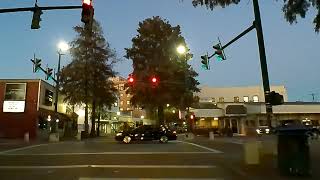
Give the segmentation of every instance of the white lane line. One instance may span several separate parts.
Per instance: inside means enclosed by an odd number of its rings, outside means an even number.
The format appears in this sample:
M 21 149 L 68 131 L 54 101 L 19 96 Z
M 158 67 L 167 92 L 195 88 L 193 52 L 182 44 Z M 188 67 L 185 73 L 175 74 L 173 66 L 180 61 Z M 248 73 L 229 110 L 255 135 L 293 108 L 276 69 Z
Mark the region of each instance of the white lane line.
M 64 169 L 83 168 L 117 168 L 136 169 L 209 169 L 216 168 L 216 166 L 212 165 L 62 165 L 60 166 L 0 166 L 0 169 Z
M 210 148 L 197 144 L 189 142 L 183 141 L 177 141 L 180 142 L 191 145 L 204 149 L 214 153 L 222 153 L 224 152 L 214 149 Z
M 84 177 L 80 177 L 80 179 L 78 180 L 224 180 L 221 178 L 98 178 Z
M 217 152 L 86 152 L 82 153 L 81 152 L 77 153 L 40 153 L 36 154 L 32 153 L 19 153 L 1 154 L 0 152 L 0 156 L 53 156 L 74 155 L 146 155 L 153 154 L 151 155 L 163 154 L 167 155 L 168 154 L 214 154 Z
M 42 144 L 32 145 L 24 147 L 12 149 L 4 151 L 0 151 L 0 155 L 12 152 L 16 152 L 17 151 L 29 149 L 42 146 L 49 145 L 49 143 L 45 143 L 47 144 Z

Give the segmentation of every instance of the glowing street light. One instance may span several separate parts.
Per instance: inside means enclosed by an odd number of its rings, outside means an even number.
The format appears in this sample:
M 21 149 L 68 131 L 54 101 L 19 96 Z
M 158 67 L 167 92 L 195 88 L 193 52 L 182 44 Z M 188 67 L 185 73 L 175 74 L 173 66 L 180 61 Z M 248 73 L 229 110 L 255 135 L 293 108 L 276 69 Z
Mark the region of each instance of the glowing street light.
M 187 51 L 185 46 L 181 45 L 180 44 L 177 48 L 177 52 L 180 54 L 185 54 L 186 52 Z
M 69 45 L 64 41 L 60 41 L 58 44 L 58 48 L 60 52 L 65 52 L 69 50 Z

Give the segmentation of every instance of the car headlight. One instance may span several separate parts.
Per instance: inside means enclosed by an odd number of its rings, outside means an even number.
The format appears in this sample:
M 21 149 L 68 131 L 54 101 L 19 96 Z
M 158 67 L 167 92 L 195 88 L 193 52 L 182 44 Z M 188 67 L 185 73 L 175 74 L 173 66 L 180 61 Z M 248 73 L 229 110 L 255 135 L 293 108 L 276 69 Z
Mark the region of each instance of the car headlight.
M 139 134 L 135 134 L 135 137 L 139 136 Z
M 270 131 L 270 129 L 266 129 L 266 133 L 269 133 Z
M 122 133 L 117 133 L 116 136 L 122 136 Z
M 260 129 L 256 129 L 256 131 L 259 135 L 260 133 Z

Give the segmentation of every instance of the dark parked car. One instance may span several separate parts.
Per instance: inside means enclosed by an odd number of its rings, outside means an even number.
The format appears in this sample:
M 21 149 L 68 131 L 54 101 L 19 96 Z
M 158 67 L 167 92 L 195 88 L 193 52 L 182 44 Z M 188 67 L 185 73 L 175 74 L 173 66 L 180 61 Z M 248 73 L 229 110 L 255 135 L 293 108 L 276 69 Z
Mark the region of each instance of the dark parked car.
M 121 141 L 125 143 L 129 143 L 132 141 L 149 141 L 158 140 L 162 143 L 166 143 L 170 140 L 176 140 L 177 138 L 176 132 L 162 126 L 161 127 L 157 126 L 147 125 L 143 125 L 137 128 L 119 132 L 116 134 L 115 138 L 117 141 Z

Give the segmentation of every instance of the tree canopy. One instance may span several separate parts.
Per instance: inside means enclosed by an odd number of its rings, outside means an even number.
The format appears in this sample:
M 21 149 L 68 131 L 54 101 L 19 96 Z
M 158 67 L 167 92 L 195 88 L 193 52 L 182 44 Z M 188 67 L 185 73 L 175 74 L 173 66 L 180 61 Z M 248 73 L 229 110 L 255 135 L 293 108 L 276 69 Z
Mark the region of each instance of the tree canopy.
M 183 99 L 187 97 L 190 99 L 187 95 L 200 89 L 196 88 L 199 83 L 195 78 L 198 74 L 186 62 L 193 57 L 190 52 L 184 39 L 181 34 L 180 26 L 171 26 L 168 21 L 164 20 L 157 16 L 158 17 L 149 18 L 139 23 L 138 35 L 132 39 L 132 48 L 126 48 L 126 57 L 132 60 L 133 70 L 131 75 L 136 81 L 130 86 L 128 92 L 133 95 L 131 102 L 135 105 L 153 107 L 162 106 L 165 104 L 170 104 L 174 106 L 184 107 L 188 105 L 183 102 L 190 102 Z M 176 51 L 178 46 L 183 46 L 186 50 L 185 54 L 180 54 Z M 152 84 L 151 81 L 152 77 L 156 77 L 159 82 Z
M 113 65 L 116 61 L 115 51 L 110 48 L 104 37 L 102 29 L 98 22 L 94 20 L 92 32 L 88 31 L 83 25 L 74 27 L 74 29 L 77 34 L 76 38 L 71 43 L 70 51 L 72 59 L 71 63 L 62 69 L 61 74 L 61 80 L 62 92 L 65 96 L 65 101 L 71 104 L 86 104 L 86 106 L 91 103 L 92 111 L 92 122 L 94 125 L 96 106 L 105 106 L 110 107 L 116 100 L 116 90 L 113 83 L 110 78 L 115 76 L 116 73 L 112 70 Z
M 297 21 L 297 17 L 305 18 L 306 14 L 311 6 L 317 11 L 317 14 L 313 21 L 315 25 L 315 31 L 319 33 L 320 27 L 320 0 L 283 0 L 284 4 L 282 10 L 284 14 L 285 19 L 290 23 L 296 23 Z M 216 7 L 219 6 L 224 8 L 225 7 L 232 4 L 237 4 L 242 0 L 193 0 L 192 3 L 195 7 L 200 6 L 205 6 L 210 9 L 212 10 Z

